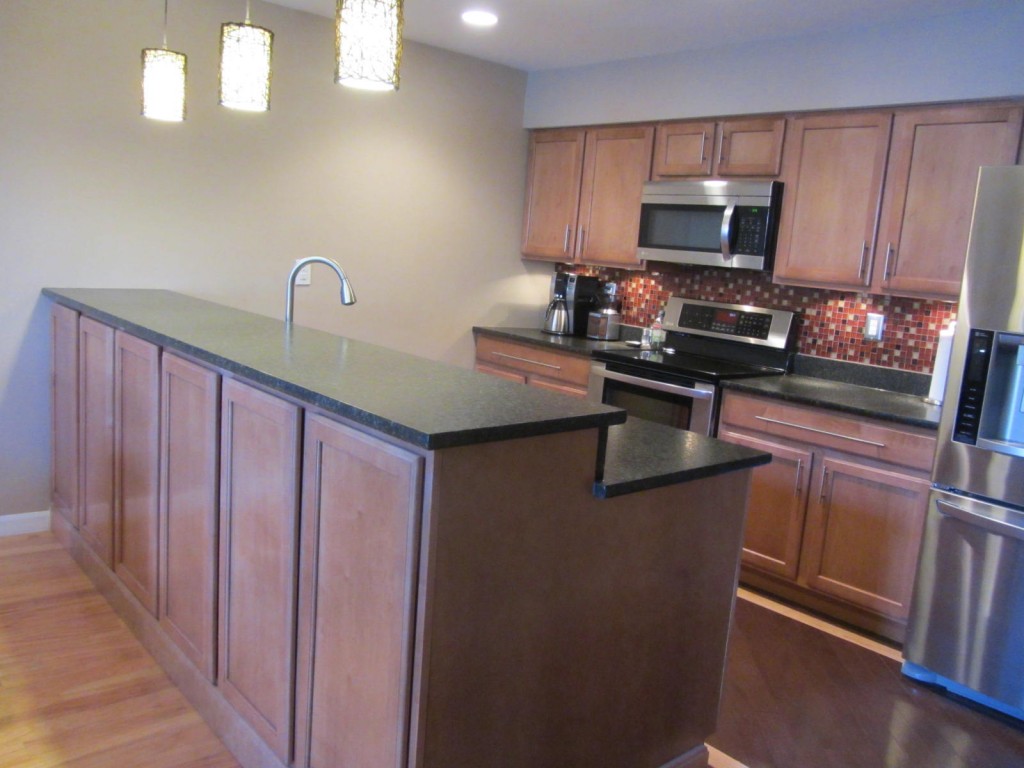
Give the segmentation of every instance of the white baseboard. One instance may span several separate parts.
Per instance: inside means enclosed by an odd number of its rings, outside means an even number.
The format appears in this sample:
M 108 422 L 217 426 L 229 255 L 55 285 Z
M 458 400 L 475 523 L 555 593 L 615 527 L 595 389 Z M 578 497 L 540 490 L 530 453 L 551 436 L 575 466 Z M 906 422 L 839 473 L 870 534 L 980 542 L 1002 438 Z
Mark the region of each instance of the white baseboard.
M 50 510 L 22 513 L 7 515 L 0 515 L 0 537 L 9 536 L 46 531 L 50 529 Z

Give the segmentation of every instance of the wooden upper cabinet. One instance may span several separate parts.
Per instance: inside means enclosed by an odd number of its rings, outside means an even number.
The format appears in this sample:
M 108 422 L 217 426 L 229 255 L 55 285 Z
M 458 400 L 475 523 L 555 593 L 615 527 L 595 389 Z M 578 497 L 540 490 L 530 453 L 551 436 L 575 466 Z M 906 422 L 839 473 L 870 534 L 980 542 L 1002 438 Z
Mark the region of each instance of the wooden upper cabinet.
M 637 245 L 643 184 L 649 179 L 654 136 L 654 126 L 597 129 L 587 132 L 580 200 L 577 239 L 577 260 L 583 263 L 632 267 L 640 266 Z
M 963 273 L 979 167 L 989 165 L 1010 165 L 1016 162 L 1020 141 L 1023 109 L 1018 105 L 992 105 L 910 110 L 897 113 L 895 117 L 877 250 L 883 265 L 875 269 L 874 289 L 878 292 L 941 298 L 958 297 Z
M 783 178 L 786 184 L 777 250 L 775 277 L 778 281 L 859 290 L 869 286 L 876 224 L 882 195 L 892 118 L 891 113 L 866 112 L 853 114 L 843 113 L 795 118 L 788 130 L 783 167 Z
M 571 261 L 573 257 L 585 142 L 585 131 L 581 129 L 541 130 L 531 133 L 522 247 L 523 256 L 560 261 Z
M 522 249 L 524 257 L 556 261 L 634 267 L 640 263 L 636 253 L 640 201 L 643 185 L 649 178 L 654 135 L 654 126 L 640 126 L 534 131 L 531 135 Z
M 740 119 L 720 121 L 685 121 L 657 125 L 652 176 L 657 179 L 670 179 L 679 177 L 724 176 L 751 176 L 774 177 L 780 174 L 785 123 L 785 118 Z

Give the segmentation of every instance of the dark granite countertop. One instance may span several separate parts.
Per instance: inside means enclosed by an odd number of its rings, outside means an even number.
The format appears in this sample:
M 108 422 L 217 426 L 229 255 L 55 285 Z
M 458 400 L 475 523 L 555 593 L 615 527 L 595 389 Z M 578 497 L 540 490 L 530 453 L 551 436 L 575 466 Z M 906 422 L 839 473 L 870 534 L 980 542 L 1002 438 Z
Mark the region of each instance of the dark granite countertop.
M 626 349 L 627 347 L 623 341 L 599 341 L 588 339 L 584 337 L 564 336 L 545 333 L 539 329 L 525 328 L 473 327 L 474 334 L 482 334 L 539 347 L 573 354 L 584 357 L 590 357 L 593 351 L 608 349 Z
M 694 433 L 635 418 L 631 418 L 624 424 L 609 428 L 603 481 L 595 483 L 594 494 L 602 499 L 620 495 L 703 478 L 769 463 L 772 458 L 769 454 Z
M 107 324 L 309 404 L 422 448 L 434 449 L 607 426 L 625 421 L 625 411 L 517 384 L 458 367 L 323 332 L 164 290 L 78 289 L 47 289 L 44 295 Z
M 789 374 L 789 375 L 726 381 L 722 385 L 728 390 L 774 398 L 804 405 L 816 406 L 854 415 L 929 429 L 937 429 L 941 411 L 939 406 L 926 404 L 920 396 L 807 376 Z

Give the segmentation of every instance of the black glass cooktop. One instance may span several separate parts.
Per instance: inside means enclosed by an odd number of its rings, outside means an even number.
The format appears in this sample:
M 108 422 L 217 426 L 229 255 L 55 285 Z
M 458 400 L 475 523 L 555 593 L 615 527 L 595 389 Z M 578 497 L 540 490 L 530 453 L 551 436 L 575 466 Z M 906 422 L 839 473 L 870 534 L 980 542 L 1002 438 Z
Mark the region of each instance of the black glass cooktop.
M 655 378 L 652 374 L 657 373 L 691 378 L 695 380 L 716 383 L 722 380 L 773 375 L 780 375 L 785 372 L 783 368 L 729 359 L 699 355 L 683 351 L 672 352 L 670 346 L 660 351 L 636 349 L 598 351 L 593 353 L 593 357 L 611 366 L 629 368 L 649 378 Z

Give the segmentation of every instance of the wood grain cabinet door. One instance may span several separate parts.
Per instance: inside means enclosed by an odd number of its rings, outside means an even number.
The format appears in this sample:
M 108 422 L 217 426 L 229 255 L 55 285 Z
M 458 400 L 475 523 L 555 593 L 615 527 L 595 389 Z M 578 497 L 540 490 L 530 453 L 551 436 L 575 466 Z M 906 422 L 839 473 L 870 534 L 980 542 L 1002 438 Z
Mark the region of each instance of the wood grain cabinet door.
M 798 117 L 788 126 L 783 163 L 784 195 L 774 276 L 777 282 L 843 288 L 862 289 L 870 283 L 877 220 L 882 194 L 892 117 L 890 113 L 869 113 Z
M 51 502 L 53 511 L 62 515 L 73 527 L 78 528 L 78 497 L 79 493 L 78 454 L 79 407 L 78 396 L 78 366 L 79 316 L 77 312 L 66 307 L 54 304 L 51 311 L 51 384 L 52 454 Z
M 637 249 L 641 202 L 643 185 L 649 179 L 654 138 L 654 126 L 594 129 L 587 132 L 577 233 L 577 261 L 588 264 L 636 267 L 640 265 Z
M 771 118 L 723 121 L 718 127 L 714 175 L 726 177 L 750 176 L 755 177 L 776 177 L 780 172 L 786 122 L 784 118 Z
M 800 579 L 811 588 L 896 619 L 907 618 L 930 485 L 926 479 L 894 470 L 877 468 L 827 455 L 817 476 L 808 512 Z
M 298 569 L 299 465 L 301 408 L 235 379 L 226 379 L 222 386 L 220 532 L 220 603 L 218 685 L 226 698 L 286 765 L 291 759 L 295 649 L 295 597 Z
M 296 707 L 296 767 L 371 766 L 375 768 L 406 768 L 410 724 L 411 674 L 424 459 L 412 453 L 318 415 L 307 415 L 304 448 L 297 702 Z
M 217 514 L 218 488 L 218 410 L 220 379 L 218 373 L 165 351 L 162 357 L 161 388 L 161 451 L 159 585 L 159 624 L 200 671 L 212 682 L 216 681 Z
M 114 572 L 152 615 L 157 616 L 159 527 L 159 425 L 160 351 L 158 347 L 119 330 L 115 335 L 115 493 L 114 516 Z
M 522 246 L 522 255 L 532 258 L 567 262 L 572 261 L 576 243 L 576 227 L 584 153 L 585 133 L 582 129 L 537 130 L 531 133 L 530 140 L 527 181 L 527 197 L 525 205 Z
M 79 457 L 80 479 L 79 530 L 83 539 L 108 568 L 113 568 L 114 484 L 114 329 L 90 318 L 82 317 L 79 324 L 79 390 L 80 402 Z
M 658 124 L 656 130 L 652 169 L 652 177 L 661 180 L 668 180 L 680 177 L 709 176 L 711 172 L 716 138 L 716 123 L 712 121 L 684 121 Z
M 797 577 L 812 468 L 813 452 L 798 446 L 789 446 L 724 429 L 719 435 L 720 439 L 770 453 L 774 456 L 771 463 L 754 469 L 752 473 L 751 490 L 744 537 L 742 560 L 746 564 L 794 581 Z
M 1005 105 L 956 107 L 898 112 L 895 116 L 878 245 L 878 259 L 883 259 L 881 267 L 876 266 L 875 289 L 882 293 L 954 299 L 959 295 L 967 249 L 979 168 L 988 165 L 1013 165 L 1016 161 L 1021 138 L 1022 107 Z

